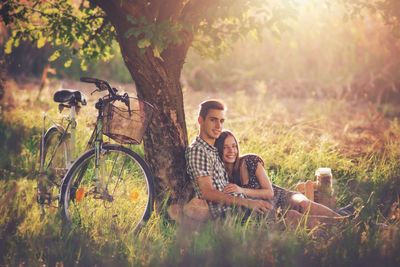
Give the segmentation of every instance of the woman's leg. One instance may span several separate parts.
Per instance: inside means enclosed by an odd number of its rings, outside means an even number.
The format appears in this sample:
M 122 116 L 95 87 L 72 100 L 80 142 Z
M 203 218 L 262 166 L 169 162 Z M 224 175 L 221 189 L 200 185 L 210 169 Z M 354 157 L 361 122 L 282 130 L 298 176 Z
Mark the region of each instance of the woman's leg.
M 301 193 L 297 193 L 292 195 L 289 199 L 289 204 L 295 209 L 304 214 L 308 212 L 309 209 L 309 215 L 319 215 L 331 217 L 337 217 L 341 216 L 328 207 L 310 200 L 302 194 Z
M 306 224 L 308 229 L 312 229 L 316 227 L 321 225 L 322 223 L 330 225 L 333 223 L 331 222 L 327 222 L 328 217 L 324 216 L 319 216 L 305 215 L 295 210 L 288 210 L 285 217 L 287 224 L 290 228 L 296 228 L 301 222 Z
M 299 212 L 295 210 L 288 210 L 285 217 L 287 222 L 288 226 L 294 228 L 303 220 L 306 224 L 309 229 L 313 229 L 315 227 L 323 225 L 330 226 L 336 225 L 340 225 L 344 221 L 346 217 L 332 217 L 317 215 L 308 215 L 308 216 Z M 307 216 L 307 218 L 304 217 Z

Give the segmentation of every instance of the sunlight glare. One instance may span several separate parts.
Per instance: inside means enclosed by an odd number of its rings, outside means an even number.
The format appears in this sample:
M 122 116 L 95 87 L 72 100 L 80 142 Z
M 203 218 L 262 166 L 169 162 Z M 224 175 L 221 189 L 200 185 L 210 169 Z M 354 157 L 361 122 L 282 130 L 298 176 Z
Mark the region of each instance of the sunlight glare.
M 296 3 L 295 4 L 299 6 L 299 7 L 312 8 L 318 5 L 321 6 L 325 6 L 326 3 L 324 1 L 308 0 L 292 0 Z

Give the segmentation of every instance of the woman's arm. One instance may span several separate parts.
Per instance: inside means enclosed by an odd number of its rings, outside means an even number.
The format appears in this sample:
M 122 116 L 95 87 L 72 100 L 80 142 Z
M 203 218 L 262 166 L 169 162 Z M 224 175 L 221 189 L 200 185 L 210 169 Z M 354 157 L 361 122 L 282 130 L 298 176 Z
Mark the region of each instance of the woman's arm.
M 229 184 L 225 187 L 223 192 L 228 194 L 233 192 L 238 193 L 242 193 L 250 197 L 254 197 L 272 200 L 274 196 L 272 185 L 269 179 L 267 174 L 264 169 L 261 163 L 260 162 L 257 164 L 257 168 L 255 174 L 261 187 L 261 189 L 255 189 L 243 188 L 235 184 Z M 247 169 L 244 164 L 241 168 L 246 168 L 247 172 Z
M 224 205 L 229 205 L 231 206 L 235 204 L 251 209 L 263 214 L 268 211 L 273 209 L 273 206 L 269 203 L 265 201 L 259 200 L 248 199 L 240 197 L 236 197 L 229 195 L 225 194 L 217 189 L 213 186 L 211 176 L 203 176 L 205 177 L 200 177 L 196 179 L 202 194 L 203 198 L 210 201 Z
M 256 190 L 252 190 L 254 194 L 255 192 L 253 191 L 258 191 L 263 192 L 264 198 L 272 200 L 274 196 L 273 188 L 272 187 L 272 183 L 271 183 L 267 174 L 262 164 L 259 162 L 257 165 L 256 173 L 255 173 L 258 180 L 261 186 L 261 189 Z M 248 192 L 251 194 L 247 196 L 252 196 L 251 193 L 252 192 Z

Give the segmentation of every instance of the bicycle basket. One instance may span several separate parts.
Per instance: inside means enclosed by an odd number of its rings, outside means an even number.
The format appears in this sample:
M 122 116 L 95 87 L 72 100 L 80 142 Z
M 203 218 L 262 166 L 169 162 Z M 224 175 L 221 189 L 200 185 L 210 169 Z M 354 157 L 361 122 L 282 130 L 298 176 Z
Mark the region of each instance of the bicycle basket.
M 119 143 L 124 144 L 140 144 L 143 136 L 151 119 L 154 109 L 152 105 L 146 102 L 129 96 L 130 102 L 130 113 L 127 106 L 122 101 L 116 101 L 105 105 L 103 111 L 104 121 L 103 134 L 109 137 Z

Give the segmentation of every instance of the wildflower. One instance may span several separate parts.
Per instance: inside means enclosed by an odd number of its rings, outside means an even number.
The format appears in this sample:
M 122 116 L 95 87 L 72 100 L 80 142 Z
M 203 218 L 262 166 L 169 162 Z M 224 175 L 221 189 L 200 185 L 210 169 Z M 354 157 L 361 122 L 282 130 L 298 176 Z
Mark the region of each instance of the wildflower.
M 75 198 L 76 202 L 78 202 L 82 200 L 85 196 L 85 193 L 84 188 L 79 188 L 76 193 Z
M 132 202 L 134 203 L 138 201 L 140 194 L 138 189 L 136 188 L 134 188 L 130 193 L 129 197 Z

